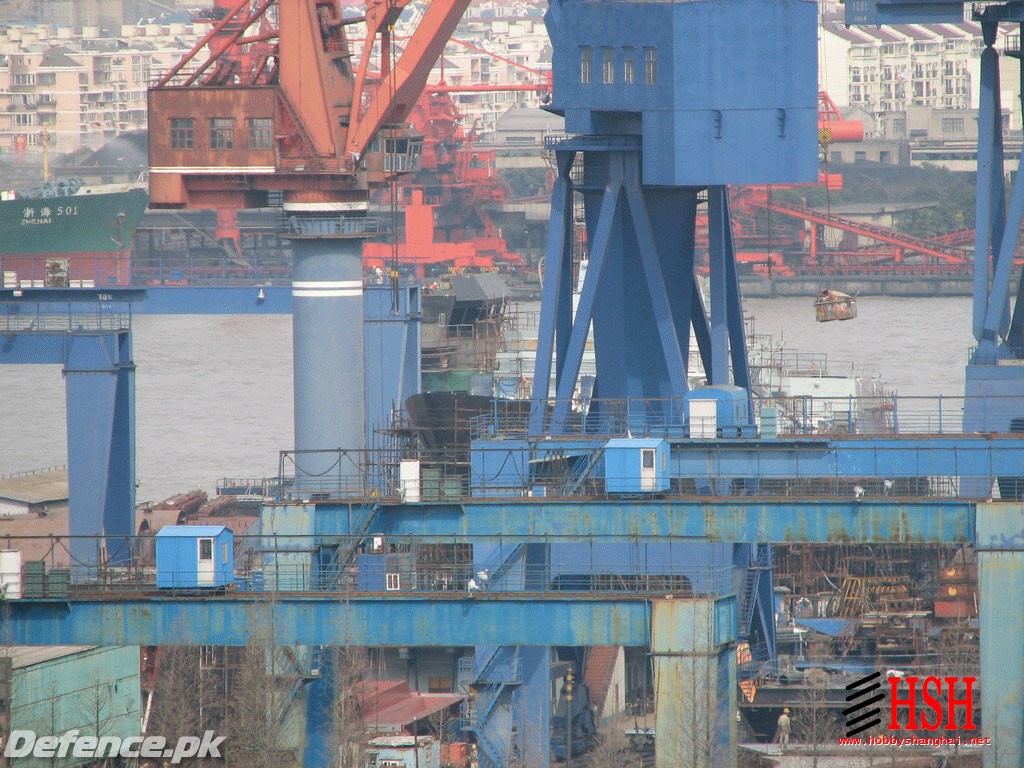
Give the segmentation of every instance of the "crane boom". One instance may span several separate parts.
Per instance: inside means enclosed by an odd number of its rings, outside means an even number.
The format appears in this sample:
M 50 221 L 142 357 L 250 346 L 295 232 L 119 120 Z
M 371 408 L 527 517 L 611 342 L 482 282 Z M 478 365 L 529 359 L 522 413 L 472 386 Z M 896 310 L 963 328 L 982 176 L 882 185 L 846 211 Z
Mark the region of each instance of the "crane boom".
M 381 66 L 381 82 L 364 111 L 353 110 L 345 147 L 346 152 L 353 157 L 360 157 L 374 136 L 383 126 L 401 122 L 406 118 L 426 85 L 429 74 L 469 4 L 470 0 L 432 0 L 415 31 L 409 38 L 400 57 L 394 63 L 389 60 L 390 50 L 382 50 L 382 61 L 389 63 Z M 365 78 L 366 52 L 364 47 L 364 59 L 357 77 L 357 82 Z

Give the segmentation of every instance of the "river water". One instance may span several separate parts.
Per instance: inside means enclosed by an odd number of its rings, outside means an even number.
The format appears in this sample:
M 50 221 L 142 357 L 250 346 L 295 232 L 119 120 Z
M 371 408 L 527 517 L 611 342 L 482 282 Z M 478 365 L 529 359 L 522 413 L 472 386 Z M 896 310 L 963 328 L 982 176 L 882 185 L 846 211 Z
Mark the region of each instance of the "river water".
M 278 451 L 292 446 L 291 315 L 223 316 L 140 315 L 134 318 L 136 383 L 138 500 L 159 500 L 177 492 L 200 487 L 212 492 L 218 478 L 276 475 Z M 970 298 L 858 298 L 858 319 L 842 322 L 816 323 L 810 297 L 750 300 L 744 306 L 755 318 L 755 332 L 769 334 L 788 349 L 828 353 L 830 358 L 854 362 L 861 371 L 879 373 L 889 388 L 903 395 L 962 395 L 966 352 L 973 342 L 970 329 Z M 0 475 L 66 463 L 64 385 L 58 366 L 0 366 Z

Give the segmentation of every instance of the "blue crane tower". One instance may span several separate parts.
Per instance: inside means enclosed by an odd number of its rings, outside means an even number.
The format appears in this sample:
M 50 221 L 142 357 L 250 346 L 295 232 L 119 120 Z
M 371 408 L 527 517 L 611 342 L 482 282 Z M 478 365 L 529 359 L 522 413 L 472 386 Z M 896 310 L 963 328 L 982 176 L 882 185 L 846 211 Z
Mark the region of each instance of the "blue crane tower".
M 812 3 L 747 0 L 737 3 L 635 3 L 552 0 L 545 19 L 553 45 L 553 110 L 564 115 L 567 137 L 550 142 L 558 171 L 552 199 L 529 433 L 558 441 L 558 450 L 579 457 L 559 491 L 571 496 L 599 466 L 611 466 L 612 444 L 582 445 L 574 434 L 574 406 L 583 354 L 592 327 L 597 373 L 584 417 L 598 434 L 610 432 L 609 421 L 626 420 L 628 438 L 621 444 L 627 476 L 633 447 L 669 458 L 664 438 L 686 434 L 686 409 L 711 401 L 736 408 L 729 427 L 749 435 L 754 429 L 741 302 L 731 235 L 727 184 L 799 183 L 817 179 L 816 13 Z M 674 545 L 603 544 L 598 561 L 627 577 L 634 562 L 658 560 L 664 572 L 684 575 L 698 591 L 709 590 L 699 571 L 717 565 L 731 571 L 742 601 L 739 632 L 762 662 L 775 656 L 769 547 L 727 542 Z M 546 650 L 478 647 L 473 670 L 481 692 L 473 723 L 484 766 L 506 766 L 514 753 L 533 766 L 549 754 L 545 679 L 490 682 L 488 669 L 509 669 L 511 659 L 542 657 L 530 667 L 548 667 Z M 503 477 L 500 467 L 542 465 L 552 449 L 549 442 L 542 450 L 524 444 L 507 452 L 476 446 L 476 492 L 486 494 L 507 481 L 515 486 L 530 476 Z M 706 205 L 711 231 L 711 315 L 709 323 L 695 272 L 697 209 Z M 590 264 L 573 311 L 574 210 L 578 199 L 583 205 Z M 531 546 L 512 554 L 526 565 L 547 563 L 564 568 L 587 558 L 569 545 Z M 712 388 L 701 397 L 691 397 L 688 381 L 691 327 Z M 476 563 L 508 573 L 509 557 L 477 549 Z M 717 690 L 712 711 L 722 708 L 719 725 L 728 729 L 730 694 Z M 518 722 L 536 724 L 525 739 L 512 725 Z M 632 438 L 662 438 L 643 449 Z M 551 398 L 552 365 L 556 390 Z
M 561 431 L 566 423 L 587 337 L 592 325 L 597 370 L 594 399 L 651 401 L 669 421 L 687 393 L 691 325 L 711 386 L 749 388 L 743 321 L 730 226 L 727 185 L 812 182 L 817 179 L 816 24 L 814 5 L 802 2 L 673 3 L 551 1 L 546 19 L 553 46 L 553 109 L 564 114 L 568 138 L 552 142 L 558 171 L 552 202 L 530 426 L 532 434 Z M 572 195 L 582 196 L 590 261 L 574 317 L 572 309 Z M 695 235 L 697 210 L 706 204 L 710 233 L 710 325 L 695 278 Z M 555 400 L 549 402 L 552 359 L 555 373 Z

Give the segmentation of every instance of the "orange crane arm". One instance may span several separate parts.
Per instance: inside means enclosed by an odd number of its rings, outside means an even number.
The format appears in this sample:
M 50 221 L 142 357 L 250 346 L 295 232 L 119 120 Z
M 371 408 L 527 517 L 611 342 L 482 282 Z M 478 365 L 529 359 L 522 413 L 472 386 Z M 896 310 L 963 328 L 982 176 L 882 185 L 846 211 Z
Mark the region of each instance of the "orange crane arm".
M 390 30 L 398 13 L 410 0 L 385 0 L 367 8 L 367 44 L 372 44 L 378 29 L 382 35 L 382 55 L 381 80 L 371 97 L 365 110 L 360 110 L 359 106 L 369 64 L 369 56 L 365 47 L 356 76 L 356 85 L 344 150 L 351 157 L 361 157 L 381 127 L 403 121 L 408 115 L 425 86 L 430 72 L 469 4 L 470 0 L 432 0 L 398 60 L 391 65 L 389 58 Z

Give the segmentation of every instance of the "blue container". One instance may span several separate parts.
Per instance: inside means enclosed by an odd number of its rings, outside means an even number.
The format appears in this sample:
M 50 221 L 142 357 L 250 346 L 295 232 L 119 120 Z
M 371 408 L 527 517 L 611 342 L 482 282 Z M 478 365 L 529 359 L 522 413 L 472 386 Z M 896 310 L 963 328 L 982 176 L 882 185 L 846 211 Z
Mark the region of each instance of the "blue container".
M 659 438 L 622 438 L 609 440 L 604 448 L 605 480 L 606 491 L 610 493 L 654 493 L 667 491 L 670 487 L 669 462 L 669 445 L 666 440 Z
M 156 534 L 156 553 L 157 587 L 162 588 L 211 588 L 226 587 L 234 582 L 234 549 L 232 532 L 224 526 L 187 526 L 165 526 Z

